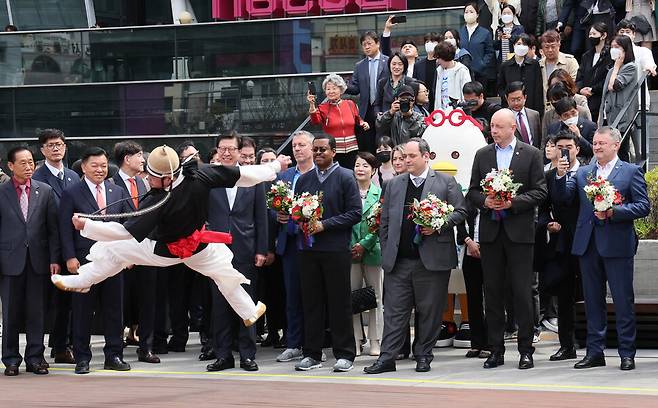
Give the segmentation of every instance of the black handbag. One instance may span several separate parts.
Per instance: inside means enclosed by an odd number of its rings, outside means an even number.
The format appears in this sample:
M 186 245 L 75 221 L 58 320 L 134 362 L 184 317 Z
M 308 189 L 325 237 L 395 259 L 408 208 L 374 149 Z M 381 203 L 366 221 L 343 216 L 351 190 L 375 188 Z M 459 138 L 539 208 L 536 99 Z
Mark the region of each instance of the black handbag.
M 366 311 L 377 308 L 377 304 L 375 292 L 373 286 L 368 286 L 363 288 L 357 289 L 352 291 L 351 295 L 352 309 L 353 314 L 359 314 Z
M 629 20 L 636 26 L 636 31 L 643 35 L 645 35 L 649 34 L 652 30 L 651 24 L 649 22 L 646 17 L 641 15 L 638 15 L 633 17 Z

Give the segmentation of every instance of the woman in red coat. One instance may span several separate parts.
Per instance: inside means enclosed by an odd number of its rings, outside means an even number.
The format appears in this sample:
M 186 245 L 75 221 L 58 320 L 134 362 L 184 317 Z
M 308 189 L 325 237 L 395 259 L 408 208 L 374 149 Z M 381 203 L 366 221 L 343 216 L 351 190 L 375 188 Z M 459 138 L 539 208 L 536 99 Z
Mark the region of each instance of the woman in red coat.
M 336 140 L 336 154 L 335 158 L 344 168 L 353 169 L 358 149 L 358 145 L 355 130 L 357 125 L 367 132 L 369 125 L 359 115 L 358 108 L 352 100 L 342 100 L 341 96 L 347 88 L 345 81 L 338 74 L 329 74 L 323 81 L 322 86 L 328 100 L 316 107 L 316 95 L 308 94 L 310 120 L 314 124 L 321 124 L 325 133 L 333 136 Z

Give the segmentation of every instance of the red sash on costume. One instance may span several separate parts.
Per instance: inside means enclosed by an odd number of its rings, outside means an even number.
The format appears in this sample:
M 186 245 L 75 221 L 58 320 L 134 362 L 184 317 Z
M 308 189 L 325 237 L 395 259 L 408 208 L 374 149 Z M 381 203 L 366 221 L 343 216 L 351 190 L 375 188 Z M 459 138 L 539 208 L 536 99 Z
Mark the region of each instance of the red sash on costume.
M 201 230 L 197 230 L 189 236 L 167 244 L 170 253 L 182 259 L 192 256 L 201 243 L 217 243 L 232 244 L 232 238 L 231 234 L 222 232 L 210 231 L 206 230 L 205 225 L 204 225 Z

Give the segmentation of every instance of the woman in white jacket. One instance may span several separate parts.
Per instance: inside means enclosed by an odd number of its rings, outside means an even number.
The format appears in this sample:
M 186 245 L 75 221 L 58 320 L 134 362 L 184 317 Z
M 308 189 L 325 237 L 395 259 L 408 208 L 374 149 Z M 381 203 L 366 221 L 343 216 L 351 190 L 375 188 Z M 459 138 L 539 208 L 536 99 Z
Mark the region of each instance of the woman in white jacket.
M 455 102 L 463 101 L 463 85 L 471 81 L 469 69 L 464 65 L 454 60 L 456 49 L 453 45 L 445 41 L 441 41 L 435 48 L 434 54 L 437 59 L 437 71 L 434 109 L 452 110 Z

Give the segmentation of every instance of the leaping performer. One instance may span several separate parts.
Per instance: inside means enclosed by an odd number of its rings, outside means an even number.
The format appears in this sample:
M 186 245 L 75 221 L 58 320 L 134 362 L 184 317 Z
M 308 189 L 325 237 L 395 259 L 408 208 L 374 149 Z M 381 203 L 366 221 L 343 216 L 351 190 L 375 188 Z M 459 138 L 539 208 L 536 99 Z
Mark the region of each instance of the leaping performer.
M 52 275 L 51 280 L 60 290 L 86 292 L 94 285 L 134 265 L 165 267 L 181 263 L 214 280 L 220 291 L 234 310 L 243 319 L 245 326 L 252 326 L 267 308 L 262 302 L 255 303 L 241 285 L 251 282 L 231 266 L 232 254 L 225 244 L 231 242 L 231 235 L 204 230 L 208 212 L 208 198 L 210 190 L 217 187 L 249 187 L 262 182 L 274 180 L 277 172 L 291 163 L 289 156 L 279 156 L 276 161 L 267 164 L 237 167 L 217 165 L 196 165 L 193 161 L 181 163 L 175 151 L 164 144 L 154 149 L 149 156 L 147 163 L 148 179 L 152 189 L 144 199 L 144 209 L 132 213 L 105 215 L 99 210 L 99 214 L 76 214 L 71 218 L 75 228 L 81 231 L 81 235 L 97 242 L 93 245 L 87 258 L 90 262 L 81 266 L 76 275 Z M 124 223 L 102 221 L 128 218 Z

